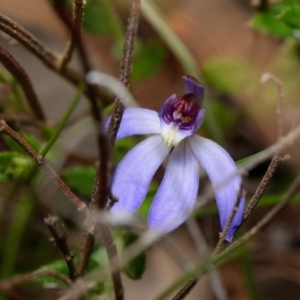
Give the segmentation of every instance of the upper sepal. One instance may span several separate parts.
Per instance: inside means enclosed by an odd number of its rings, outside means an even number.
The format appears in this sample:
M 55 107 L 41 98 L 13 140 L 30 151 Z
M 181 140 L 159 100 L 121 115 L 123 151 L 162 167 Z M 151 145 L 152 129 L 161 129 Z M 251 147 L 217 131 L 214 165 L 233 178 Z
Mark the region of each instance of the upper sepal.
M 185 76 L 182 77 L 182 78 L 184 82 L 186 93 L 190 93 L 194 94 L 200 103 L 201 106 L 203 101 L 204 95 L 204 88 L 200 82 L 195 78 L 191 76 L 187 75 Z

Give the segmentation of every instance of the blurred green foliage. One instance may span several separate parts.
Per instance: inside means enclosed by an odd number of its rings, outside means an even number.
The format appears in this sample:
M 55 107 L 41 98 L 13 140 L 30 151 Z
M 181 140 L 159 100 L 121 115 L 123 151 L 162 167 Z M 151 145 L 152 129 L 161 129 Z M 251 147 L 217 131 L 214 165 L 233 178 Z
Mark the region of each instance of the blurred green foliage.
M 255 14 L 250 23 L 252 27 L 262 32 L 270 35 L 279 37 L 283 38 L 295 36 L 294 30 L 299 28 L 299 12 L 300 6 L 298 0 L 284 0 L 277 2 L 271 3 L 269 9 L 266 11 Z
M 207 92 L 206 99 L 209 104 L 211 113 L 223 137 L 232 131 L 238 119 L 238 115 L 236 109 L 223 102 L 221 96 L 232 97 L 241 91 L 249 94 L 256 89 L 259 76 L 247 60 L 237 57 L 219 57 L 211 59 L 205 62 L 200 74 L 199 68 L 194 57 L 173 35 L 167 22 L 160 23 L 154 10 L 148 20 L 159 25 L 157 30 L 163 38 L 154 36 L 138 38 L 134 51 L 134 60 L 131 77 L 133 81 L 145 80 L 156 74 L 165 63 L 169 51 L 173 52 L 185 71 L 200 78 L 202 74 L 207 84 L 213 90 L 213 94 Z M 124 42 L 125 22 L 122 10 L 117 9 L 114 2 L 107 0 L 88 0 L 86 4 L 83 23 L 83 28 L 85 32 L 99 38 L 111 39 L 111 46 L 109 50 L 113 60 L 119 61 L 122 55 Z M 300 6 L 298 0 L 285 0 L 271 3 L 267 11 L 255 14 L 250 22 L 252 27 L 266 34 L 281 38 L 297 37 L 300 29 Z M 2 244 L 6 245 L 4 259 L 9 258 L 7 268 L 5 264 L 3 274 L 10 275 L 13 269 L 16 258 L 20 240 L 31 213 L 33 199 L 29 199 L 25 204 L 21 203 L 14 213 L 13 223 L 5 225 L 12 230 Z M 8 181 L 16 179 L 25 171 L 32 162 L 24 150 L 8 137 L 4 137 L 4 142 L 9 150 L 0 153 L 0 181 Z M 78 165 L 64 168 L 62 174 L 65 181 L 70 188 L 85 197 L 90 198 L 92 194 L 96 171 L 95 167 L 78 163 Z M 23 95 L 14 79 L 0 68 L 0 82 L 9 86 L 8 102 L 4 105 L 1 104 L 1 109 L 11 112 L 26 111 Z M 284 55 L 284 63 L 277 62 L 278 72 L 288 79 L 285 86 L 298 85 L 297 79 L 291 82 L 290 78 L 296 78 L 299 66 L 297 54 L 297 47 L 293 45 Z M 141 253 L 124 267 L 123 272 L 133 279 L 138 279 L 142 277 L 146 267 L 146 258 L 145 253 Z M 115 159 L 118 163 L 144 136 L 117 141 L 115 149 Z M 88 266 L 88 272 L 104 266 L 109 262 L 104 248 L 100 246 L 94 252 Z M 138 210 L 138 214 L 146 218 L 159 184 L 154 180 L 151 184 L 145 200 Z M 124 249 L 134 243 L 138 237 L 134 234 L 117 231 L 115 235 L 120 249 Z M 283 196 L 282 192 L 264 195 L 257 207 L 264 207 L 276 204 Z M 68 275 L 65 260 L 59 260 L 42 267 L 40 270 L 54 270 L 62 274 Z M 41 150 L 44 141 L 30 133 L 21 133 L 25 140 L 37 151 Z M 106 280 L 88 294 L 88 298 L 100 293 L 105 297 L 111 289 Z M 216 204 L 211 204 L 194 213 L 199 218 L 205 215 L 217 214 Z M 45 125 L 42 129 L 42 138 L 49 140 L 55 132 L 55 126 Z M 53 283 L 61 285 L 61 281 L 45 276 L 35 280 L 42 285 Z M 55 161 L 60 153 L 55 151 L 47 157 Z M 291 202 L 300 202 L 300 194 L 297 194 Z M 207 121 L 201 129 L 206 132 Z
M 75 191 L 79 192 L 82 195 L 87 197 L 91 197 L 93 189 L 96 172 L 96 169 L 92 167 L 88 166 L 77 166 L 73 167 L 69 167 L 64 169 L 63 174 L 62 173 L 63 178 L 70 188 L 71 188 Z
M 4 152 L 0 152 L 0 181 L 7 181 L 17 179 L 23 172 L 31 163 L 31 159 L 26 156 L 23 155 L 18 152 L 12 151 L 2 151 Z
M 122 268 L 122 270 L 126 275 L 132 279 L 137 280 L 141 278 L 145 271 L 146 267 L 146 253 L 142 252 L 134 258 L 127 264 Z M 125 232 L 123 237 L 124 241 L 124 246 L 125 248 L 130 246 L 131 245 L 139 239 L 139 236 L 133 233 L 129 232 Z

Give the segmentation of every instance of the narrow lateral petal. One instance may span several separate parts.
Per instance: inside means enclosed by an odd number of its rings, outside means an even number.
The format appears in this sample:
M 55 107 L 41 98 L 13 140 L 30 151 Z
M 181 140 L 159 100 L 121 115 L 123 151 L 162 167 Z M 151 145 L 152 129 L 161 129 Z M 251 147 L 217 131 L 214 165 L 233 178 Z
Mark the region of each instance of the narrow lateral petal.
M 237 175 L 234 177 L 231 176 L 237 171 L 237 167 L 227 151 L 213 141 L 198 136 L 194 136 L 188 139 L 192 149 L 197 159 L 205 170 L 212 184 L 215 194 L 216 201 L 218 206 L 221 225 L 222 229 L 224 228 L 236 201 L 238 192 L 242 181 L 241 177 Z M 238 210 L 236 213 L 226 238 L 227 241 L 231 242 L 237 229 L 241 222 L 245 206 L 245 197 L 242 197 Z M 225 180 L 230 177 L 231 179 Z
M 156 171 L 166 157 L 170 150 L 163 142 L 160 135 L 154 135 L 140 143 L 127 153 L 127 154 L 119 164 L 115 172 L 112 185 L 112 194 L 120 199 L 112 208 L 110 211 L 130 214 L 137 210 L 143 201 L 146 195 L 151 181 Z
M 184 82 L 186 93 L 191 93 L 195 95 L 200 103 L 201 104 L 202 104 L 204 95 L 204 89 L 201 83 L 195 78 L 191 76 L 183 76 L 182 78 Z
M 160 133 L 160 121 L 157 112 L 149 109 L 139 108 L 126 108 L 123 115 L 119 130 L 118 131 L 116 140 L 118 140 L 128 136 L 137 135 L 157 134 Z M 105 123 L 105 131 L 107 131 L 111 117 L 109 117 Z
M 190 147 L 189 143 L 186 140 L 181 142 L 178 146 L 174 148 L 173 152 L 169 160 L 164 177 L 151 206 L 148 219 L 149 227 L 166 233 L 174 229 L 183 223 L 188 217 L 193 209 L 197 196 L 199 184 L 199 165 Z

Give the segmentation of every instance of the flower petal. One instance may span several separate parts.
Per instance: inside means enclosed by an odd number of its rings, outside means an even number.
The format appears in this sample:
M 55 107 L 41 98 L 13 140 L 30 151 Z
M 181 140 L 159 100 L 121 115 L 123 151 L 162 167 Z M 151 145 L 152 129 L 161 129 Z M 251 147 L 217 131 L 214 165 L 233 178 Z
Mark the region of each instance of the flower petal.
M 163 142 L 160 135 L 154 135 L 140 143 L 127 153 L 127 154 L 119 164 L 115 172 L 112 185 L 112 194 L 120 199 L 111 209 L 112 212 L 128 213 L 130 214 L 137 210 L 140 205 L 143 201 L 147 193 L 151 181 L 156 171 L 166 157 L 170 150 Z
M 174 229 L 183 223 L 188 217 L 193 209 L 194 205 L 196 201 L 199 184 L 199 165 L 190 147 L 189 143 L 185 140 L 175 147 L 168 163 L 165 175 L 154 199 L 149 214 L 148 221 L 149 227 L 159 230 L 165 233 Z
M 211 140 L 196 136 L 192 136 L 189 140 L 192 149 L 197 159 L 205 170 L 211 182 L 214 189 L 216 201 L 218 206 L 221 225 L 222 229 L 224 228 L 236 201 L 238 192 L 242 181 L 241 176 L 237 175 L 234 177 L 231 176 L 238 170 L 236 165 L 226 150 Z M 232 222 L 226 238 L 227 241 L 231 242 L 237 229 L 241 223 L 245 205 L 245 197 L 242 197 L 239 207 Z M 231 179 L 226 180 L 229 176 Z
M 200 104 L 202 104 L 204 96 L 204 89 L 202 85 L 198 80 L 191 76 L 183 76 L 182 78 L 184 82 L 186 92 L 189 93 L 193 93 L 197 98 L 200 102 Z
M 149 109 L 139 108 L 125 108 L 120 127 L 117 134 L 117 140 L 128 136 L 137 135 L 156 134 L 160 133 L 160 121 L 157 112 Z M 106 121 L 104 127 L 106 132 L 108 129 L 109 123 L 111 119 L 111 115 Z

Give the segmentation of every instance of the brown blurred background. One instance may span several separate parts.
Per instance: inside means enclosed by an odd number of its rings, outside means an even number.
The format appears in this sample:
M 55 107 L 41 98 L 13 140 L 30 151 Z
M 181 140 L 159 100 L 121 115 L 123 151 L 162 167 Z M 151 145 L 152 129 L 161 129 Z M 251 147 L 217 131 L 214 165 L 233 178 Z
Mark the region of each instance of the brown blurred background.
M 240 108 L 245 120 L 240 122 L 237 131 L 238 138 L 230 136 L 226 148 L 238 159 L 263 149 L 276 141 L 276 97 L 275 87 L 270 83 L 262 85 L 259 80 L 263 73 L 269 71 L 277 75 L 283 82 L 286 109 L 285 126 L 290 126 L 299 102 L 299 66 L 282 67 L 287 45 L 276 39 L 266 36 L 251 29 L 248 25 L 249 20 L 255 12 L 255 8 L 249 1 L 229 0 L 165 0 L 156 2 L 164 14 L 168 23 L 194 55 L 201 70 L 207 61 L 217 58 L 228 57 L 244 63 L 249 68 L 243 74 L 244 83 L 230 99 L 231 104 Z M 284 215 L 251 245 L 253 268 L 263 299 L 298 299 L 300 293 L 299 228 L 299 209 L 296 205 L 286 211 Z M 53 124 L 59 120 L 75 92 L 74 87 L 48 70 L 43 64 L 21 47 L 1 36 L 0 43 L 7 46 L 27 71 L 42 102 L 49 122 Z M 0 12 L 23 25 L 52 49 L 61 53 L 68 38 L 68 34 L 45 0 L 0 0 Z M 148 268 L 142 280 L 135 282 L 124 277 L 127 300 L 150 300 L 182 274 L 182 270 L 160 246 L 148 250 Z M 173 93 L 182 91 L 181 77 L 183 70 L 171 51 L 166 58 L 166 62 L 157 74 L 146 80 L 133 84 L 132 91 L 141 106 L 157 109 L 165 99 Z M 118 72 L 118 65 L 111 55 L 112 41 L 108 38 L 102 38 L 84 34 L 85 44 L 89 52 L 95 68 L 116 76 Z M 238 300 L 247 299 L 246 287 L 241 278 L 242 274 L 240 262 L 236 261 L 221 268 L 220 275 L 227 294 L 227 299 Z M 174 244 L 190 260 L 195 262 L 199 258 L 193 243 L 189 237 L 185 228 L 181 228 L 171 234 Z M 72 146 L 69 151 L 83 157 L 92 162 L 96 158 L 95 141 L 90 138 L 91 129 L 87 128 L 81 139 L 85 147 Z M 208 279 L 204 278 L 186 299 L 215 299 L 208 283 Z M 286 163 L 285 168 L 298 168 L 300 159 L 297 150 L 291 151 L 292 159 Z M 141 22 L 140 34 L 157 34 L 143 18 Z M 248 194 L 252 193 L 260 179 L 260 175 L 248 182 Z M 83 101 L 76 112 L 79 116 L 82 111 L 87 109 Z M 253 224 L 265 211 L 261 210 L 248 224 Z M 295 83 L 286 82 L 293 71 L 295 75 Z M 287 219 L 295 221 L 296 226 L 291 226 Z

